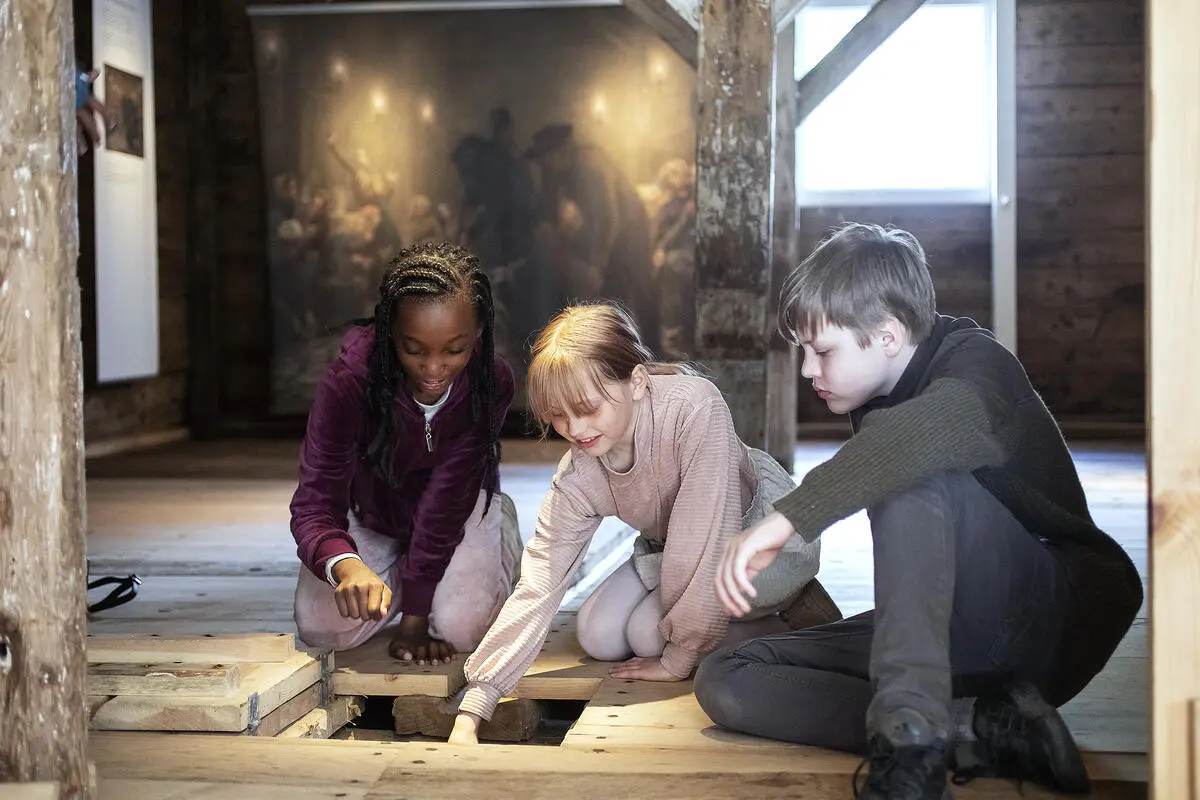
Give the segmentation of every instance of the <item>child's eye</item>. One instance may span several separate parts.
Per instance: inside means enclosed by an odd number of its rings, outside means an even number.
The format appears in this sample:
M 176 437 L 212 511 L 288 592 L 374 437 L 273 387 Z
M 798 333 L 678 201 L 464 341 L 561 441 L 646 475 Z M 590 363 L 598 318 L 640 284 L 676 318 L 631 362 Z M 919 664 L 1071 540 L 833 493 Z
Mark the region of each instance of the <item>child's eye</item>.
M 466 349 L 458 349 L 454 350 L 447 350 L 447 354 L 456 356 L 464 353 Z
M 826 350 L 822 350 L 820 351 L 814 351 L 815 355 L 819 357 L 825 357 L 830 351 Z

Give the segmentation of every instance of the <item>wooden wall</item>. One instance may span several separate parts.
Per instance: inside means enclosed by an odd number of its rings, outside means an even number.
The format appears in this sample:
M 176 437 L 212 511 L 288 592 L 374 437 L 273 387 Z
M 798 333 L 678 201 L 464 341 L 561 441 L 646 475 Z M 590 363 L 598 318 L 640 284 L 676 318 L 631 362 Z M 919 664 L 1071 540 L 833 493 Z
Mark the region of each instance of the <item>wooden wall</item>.
M 1081 433 L 1142 424 L 1145 411 L 1145 332 L 1143 22 L 1145 0 L 1018 0 L 1017 60 L 1018 352 L 1035 386 L 1067 429 Z M 915 233 L 927 251 L 942 313 L 971 316 L 982 325 L 990 325 L 991 218 L 987 206 L 925 207 L 804 209 L 799 216 L 801 253 L 806 255 L 832 226 L 847 220 L 894 224 Z M 830 415 L 801 378 L 798 417 L 801 423 L 829 422 Z
M 245 0 L 204 0 L 209 18 L 202 41 L 193 41 L 193 52 L 200 50 L 206 55 L 205 63 L 193 65 L 195 70 L 206 70 L 212 96 L 210 127 L 213 133 L 212 168 L 216 273 L 214 329 L 208 333 L 216 354 L 215 388 L 221 423 L 227 427 L 266 419 L 269 400 L 269 374 L 271 353 L 264 184 L 258 114 L 257 86 L 251 32 Z
M 152 378 L 100 385 L 95 384 L 94 240 L 87 237 L 92 228 L 83 216 L 91 213 L 90 169 L 81 164 L 81 247 L 80 272 L 84 309 L 85 393 L 84 409 L 85 437 L 89 443 L 184 426 L 188 356 L 185 280 L 187 175 L 186 160 L 187 121 L 184 112 L 186 98 L 185 28 L 181 6 L 177 3 L 154 3 L 153 14 L 158 185 L 159 311 L 160 373 Z M 89 39 L 91 3 L 76 3 L 77 39 Z M 78 40 L 79 53 L 90 56 L 90 44 Z
M 1145 0 L 1018 0 L 1017 122 L 1018 182 L 1018 349 L 1032 380 L 1057 415 L 1098 423 L 1142 423 L 1145 415 L 1145 249 L 1144 21 Z

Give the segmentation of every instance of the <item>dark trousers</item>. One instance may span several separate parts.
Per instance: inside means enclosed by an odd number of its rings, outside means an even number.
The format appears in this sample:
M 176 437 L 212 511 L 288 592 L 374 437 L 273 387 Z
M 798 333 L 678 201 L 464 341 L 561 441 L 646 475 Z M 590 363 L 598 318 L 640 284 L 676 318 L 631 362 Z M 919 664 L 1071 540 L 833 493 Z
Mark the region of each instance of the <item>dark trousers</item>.
M 947 734 L 952 735 L 951 698 L 976 696 L 1011 679 L 1026 678 L 1045 690 L 1062 624 L 1066 580 L 1056 556 L 968 473 L 942 473 L 868 510 L 873 536 L 875 610 L 828 625 L 760 638 L 712 653 L 699 667 L 694 688 L 701 707 L 718 725 L 755 735 L 852 752 L 865 752 L 872 719 L 898 707 L 914 708 Z

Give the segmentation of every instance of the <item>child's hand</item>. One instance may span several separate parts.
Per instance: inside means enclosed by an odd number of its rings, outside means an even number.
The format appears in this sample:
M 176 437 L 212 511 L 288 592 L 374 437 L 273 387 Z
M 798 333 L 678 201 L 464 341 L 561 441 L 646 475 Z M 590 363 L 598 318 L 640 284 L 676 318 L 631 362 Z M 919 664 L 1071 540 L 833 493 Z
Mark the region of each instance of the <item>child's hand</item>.
M 455 719 L 454 725 L 448 740 L 448 744 L 457 745 L 478 745 L 477 733 L 480 719 L 475 715 L 465 712 L 460 712 Z
M 405 615 L 397 627 L 396 632 L 389 646 L 389 654 L 396 659 L 423 665 L 428 661 L 432 666 L 441 663 L 450 663 L 455 653 L 454 647 L 450 643 L 431 637 L 428 632 L 428 618 Z
M 750 581 L 776 558 L 780 550 L 795 532 L 791 523 L 780 512 L 773 512 L 728 542 L 716 578 L 716 594 L 726 611 L 734 617 L 740 617 L 752 610 L 748 598 L 754 598 L 757 592 Z
M 669 672 L 663 667 L 659 658 L 636 657 L 610 668 L 610 676 L 618 678 L 666 682 L 676 682 L 684 679 Z
M 335 591 L 335 601 L 340 614 L 344 617 L 364 620 L 381 620 L 387 615 L 392 599 L 392 592 L 378 575 L 357 558 L 347 558 L 336 563 L 333 568 L 334 577 L 340 582 Z

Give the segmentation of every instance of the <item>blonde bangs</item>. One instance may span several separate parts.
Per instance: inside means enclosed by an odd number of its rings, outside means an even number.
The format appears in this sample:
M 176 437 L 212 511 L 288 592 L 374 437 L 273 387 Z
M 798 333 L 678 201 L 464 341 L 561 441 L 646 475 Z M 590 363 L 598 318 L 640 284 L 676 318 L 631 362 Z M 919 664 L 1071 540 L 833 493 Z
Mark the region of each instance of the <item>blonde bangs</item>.
M 546 426 L 555 415 L 569 410 L 577 412 L 589 410 L 592 405 L 588 399 L 598 392 L 605 397 L 611 397 L 603 385 L 611 378 L 604 374 L 604 366 L 593 360 L 579 358 L 565 350 L 557 348 L 550 352 L 544 351 L 532 360 L 527 376 L 527 395 L 530 411 L 539 422 Z

